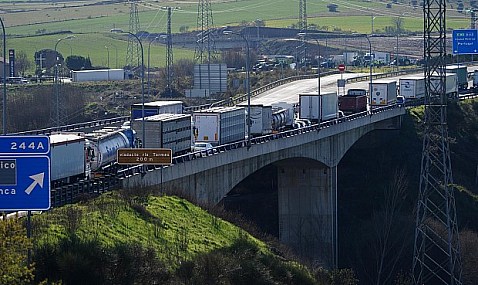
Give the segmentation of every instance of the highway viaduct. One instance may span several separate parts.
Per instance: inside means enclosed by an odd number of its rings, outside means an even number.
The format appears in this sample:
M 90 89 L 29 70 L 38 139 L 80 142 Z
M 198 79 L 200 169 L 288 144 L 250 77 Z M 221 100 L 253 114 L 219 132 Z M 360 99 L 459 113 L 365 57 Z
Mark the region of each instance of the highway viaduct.
M 401 117 L 406 112 L 404 107 L 390 106 L 380 110 L 366 112 L 279 134 L 253 139 L 251 148 L 247 148 L 243 143 L 219 147 L 214 154 L 201 157 L 197 157 L 190 154 L 175 160 L 171 166 L 155 169 L 151 169 L 140 175 L 130 175 L 123 179 L 122 186 L 127 189 L 149 187 L 169 193 L 181 194 L 194 199 L 202 204 L 216 205 L 239 183 L 257 171 L 271 164 L 277 166 L 279 208 L 279 239 L 317 263 L 329 268 L 334 268 L 337 264 L 337 181 L 338 164 L 353 144 L 366 134 L 375 130 L 396 129 L 400 127 Z

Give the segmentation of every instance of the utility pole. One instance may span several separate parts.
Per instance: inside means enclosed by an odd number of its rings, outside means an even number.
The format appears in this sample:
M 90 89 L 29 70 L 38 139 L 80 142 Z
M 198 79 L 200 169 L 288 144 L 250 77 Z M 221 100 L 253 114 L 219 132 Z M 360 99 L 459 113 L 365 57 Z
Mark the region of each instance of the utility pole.
M 419 194 L 416 212 L 416 222 L 414 252 L 412 269 L 413 277 L 413 284 L 418 285 L 427 284 L 462 285 L 462 272 L 458 231 L 449 144 L 447 121 L 447 102 L 445 77 L 446 73 L 446 21 L 446 0 L 424 0 L 424 58 L 426 63 L 424 68 L 425 82 L 425 95 L 424 132 Z
M 126 58 L 126 64 L 131 72 L 135 67 L 140 67 L 140 61 L 141 51 L 140 46 L 138 42 L 131 34 L 135 35 L 139 32 L 140 28 L 139 18 L 138 11 L 138 5 L 137 0 L 130 0 L 130 9 L 129 26 L 129 30 L 128 41 L 127 51 Z
M 302 61 L 303 64 L 306 65 L 307 53 L 307 44 L 306 40 L 307 36 L 307 30 L 308 26 L 307 21 L 307 8 L 306 0 L 300 0 L 299 3 L 299 32 L 300 34 L 304 34 L 306 36 L 301 37 L 301 40 L 299 46 L 297 47 L 298 51 L 297 52 L 298 56 L 297 61 L 298 63 Z M 301 63 L 300 65 L 299 63 L 298 68 L 302 67 Z
M 167 78 L 167 92 L 169 97 L 172 97 L 172 79 L 173 73 L 172 69 L 173 61 L 172 38 L 171 25 L 171 17 L 172 9 L 171 7 L 167 7 L 168 18 L 167 25 L 167 37 L 166 42 L 167 40 L 166 58 Z
M 216 52 L 215 43 L 211 31 L 214 27 L 212 10 L 211 8 L 211 4 L 209 0 L 199 0 L 198 7 L 197 26 L 197 30 L 198 30 L 195 53 L 195 58 L 196 62 L 200 64 L 205 63 L 209 63 L 215 58 Z

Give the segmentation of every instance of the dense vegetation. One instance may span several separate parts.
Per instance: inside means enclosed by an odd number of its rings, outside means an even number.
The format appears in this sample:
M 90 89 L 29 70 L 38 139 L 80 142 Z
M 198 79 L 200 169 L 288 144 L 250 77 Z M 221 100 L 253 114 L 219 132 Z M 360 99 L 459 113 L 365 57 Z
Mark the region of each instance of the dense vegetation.
M 15 264 L 5 263 L 2 269 L 2 284 L 29 284 L 34 276 L 36 284 L 276 284 L 355 284 L 354 274 L 349 269 L 330 272 L 320 269 L 312 271 L 284 256 L 288 255 L 277 247 L 271 248 L 241 229 L 212 215 L 187 201 L 176 197 L 167 196 L 157 197 L 148 195 L 134 196 L 127 192 L 121 191 L 117 193 L 110 193 L 89 201 L 59 208 L 33 218 L 33 263 L 31 267 L 26 266 L 26 248 L 32 247 L 17 219 L 11 219 L 0 223 L 1 229 L 11 229 L 0 231 L 4 243 L 0 244 L 0 252 L 4 261 L 15 260 Z
M 420 163 L 422 148 L 421 135 L 423 131 L 421 121 L 424 107 L 409 109 L 409 115 L 404 117 L 402 129 L 398 131 L 384 131 L 369 135 L 359 142 L 344 159 L 339 167 L 339 216 L 340 230 L 339 237 L 340 247 L 339 251 L 341 267 L 353 268 L 362 284 L 394 284 L 395 279 L 403 280 L 411 268 L 415 221 L 414 211 L 419 187 Z M 456 187 L 455 193 L 462 250 L 464 284 L 478 284 L 478 264 L 476 258 L 478 254 L 478 183 L 477 179 L 478 153 L 478 100 L 474 99 L 450 105 L 448 109 L 448 115 L 451 155 L 454 180 Z

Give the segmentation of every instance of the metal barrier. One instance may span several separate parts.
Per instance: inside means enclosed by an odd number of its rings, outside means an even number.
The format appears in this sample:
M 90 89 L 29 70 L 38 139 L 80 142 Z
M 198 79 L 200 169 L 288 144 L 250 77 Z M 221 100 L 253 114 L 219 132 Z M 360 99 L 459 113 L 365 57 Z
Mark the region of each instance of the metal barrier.
M 46 128 L 44 129 L 27 131 L 14 133 L 9 135 L 44 135 L 51 134 L 57 132 L 62 132 L 73 131 L 88 128 L 107 126 L 112 124 L 116 124 L 123 123 L 129 120 L 130 116 L 122 116 L 124 117 L 119 117 L 107 119 L 88 122 L 68 125 L 57 127 Z

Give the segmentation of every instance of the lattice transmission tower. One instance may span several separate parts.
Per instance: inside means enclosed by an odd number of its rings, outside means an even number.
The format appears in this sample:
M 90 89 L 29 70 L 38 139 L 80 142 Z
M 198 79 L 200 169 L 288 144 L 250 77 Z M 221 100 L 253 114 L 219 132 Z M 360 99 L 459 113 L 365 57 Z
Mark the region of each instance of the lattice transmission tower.
M 133 36 L 129 35 L 128 38 L 128 42 L 126 58 L 126 64 L 131 71 L 135 67 L 139 67 L 141 64 L 140 60 L 141 58 L 141 49 L 139 43 Z M 129 32 L 136 35 L 140 29 L 140 25 L 138 13 L 138 4 L 136 0 L 130 0 L 131 5 L 130 6 L 129 28 Z
M 172 82 L 173 72 L 172 68 L 173 62 L 173 55 L 172 42 L 171 21 L 172 9 L 171 7 L 167 7 L 168 18 L 167 23 L 167 34 L 166 43 L 167 47 L 166 52 L 166 58 L 167 84 L 166 89 L 168 96 L 172 97 Z
M 306 0 L 300 0 L 299 3 L 299 20 L 298 24 L 300 33 L 302 34 L 306 34 L 308 25 L 307 22 L 307 8 Z M 298 47 L 297 48 L 298 58 L 298 62 L 301 62 L 301 58 L 304 64 L 305 64 L 305 60 L 307 59 L 307 53 L 306 36 L 302 36 L 301 41 Z
M 419 194 L 416 212 L 416 222 L 413 264 L 413 282 L 417 285 L 427 284 L 434 285 L 444 284 L 453 285 L 462 285 L 460 251 L 453 184 L 448 135 L 447 116 L 446 73 L 446 27 L 445 23 L 446 7 L 445 0 L 424 0 L 424 56 L 426 64 L 424 72 L 426 93 L 425 97 L 424 132 Z
M 214 38 L 213 32 L 214 24 L 212 11 L 211 4 L 209 0 L 199 0 L 198 7 L 197 28 L 198 32 L 197 37 L 197 43 L 195 51 L 195 58 L 196 62 L 200 64 L 205 63 L 210 63 L 216 56 L 216 51 Z

